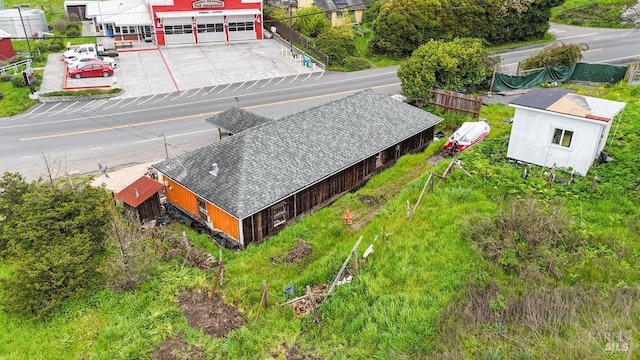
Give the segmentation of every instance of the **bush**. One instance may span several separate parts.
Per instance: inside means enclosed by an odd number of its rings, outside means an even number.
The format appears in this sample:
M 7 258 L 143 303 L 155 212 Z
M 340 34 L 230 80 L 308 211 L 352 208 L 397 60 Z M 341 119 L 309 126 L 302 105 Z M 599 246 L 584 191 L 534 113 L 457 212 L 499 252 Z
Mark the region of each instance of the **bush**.
M 11 82 L 13 86 L 18 88 L 27 86 L 22 75 L 23 74 L 14 74 L 11 78 Z
M 0 81 L 3 82 L 10 82 L 12 78 L 12 75 L 6 74 L 4 74 L 0 76 Z
M 544 48 L 542 51 L 527 58 L 520 63 L 520 68 L 523 70 L 541 68 L 549 66 L 572 66 L 582 58 L 582 48 L 577 44 L 557 44 Z
M 44 42 L 40 41 L 36 43 L 34 47 L 37 53 L 38 50 L 41 54 L 48 52 L 48 45 Z
M 344 26 L 337 28 L 332 28 L 325 32 L 320 34 L 316 40 L 316 47 L 321 51 L 329 56 L 329 61 L 331 65 L 343 65 L 346 58 L 357 52 L 354 40 L 353 30 L 349 27 Z
M 67 31 L 71 29 L 74 29 L 80 31 L 82 30 L 82 24 L 79 22 L 70 22 L 67 27 Z
M 66 20 L 62 19 L 58 19 L 53 25 L 53 29 L 59 32 L 63 33 L 67 30 L 68 24 L 68 23 Z
M 343 67 L 344 67 L 346 71 L 356 71 L 363 70 L 371 68 L 373 64 L 367 59 L 366 58 L 356 57 L 350 56 L 345 59 L 343 63 Z
M 54 39 L 48 46 L 48 50 L 53 52 L 57 52 L 65 48 L 65 47 L 63 44 L 61 39 Z
M 74 28 L 70 28 L 66 31 L 66 35 L 69 37 L 77 37 L 81 35 L 81 30 Z

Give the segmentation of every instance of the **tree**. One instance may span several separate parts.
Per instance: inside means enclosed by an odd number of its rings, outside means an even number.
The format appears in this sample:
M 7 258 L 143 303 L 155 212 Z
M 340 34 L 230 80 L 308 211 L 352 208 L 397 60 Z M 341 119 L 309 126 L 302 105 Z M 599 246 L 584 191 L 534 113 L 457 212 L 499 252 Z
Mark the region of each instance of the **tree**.
M 491 72 L 489 54 L 482 44 L 482 40 L 463 38 L 447 42 L 432 40 L 418 48 L 407 61 L 402 64 L 397 73 L 401 81 L 403 90 L 408 96 L 424 99 L 428 98 L 430 88 L 439 88 L 449 90 L 457 90 L 476 87 L 484 81 Z
M 353 31 L 350 26 L 339 26 L 341 27 L 332 28 L 325 32 L 320 34 L 316 40 L 316 47 L 329 56 L 329 62 L 332 64 L 341 64 L 350 56 L 356 53 L 356 47 L 354 41 L 354 36 Z
M 301 9 L 296 12 L 293 24 L 294 29 L 309 37 L 315 37 L 331 28 L 331 23 L 325 14 L 324 11 L 316 6 L 313 6 Z
M 556 44 L 545 48 L 541 51 L 527 58 L 520 63 L 520 69 L 524 70 L 531 69 L 541 68 L 549 66 L 572 66 L 582 58 L 582 48 L 577 44 Z
M 0 256 L 6 248 L 8 240 L 3 234 L 3 229 L 6 224 L 12 224 L 18 219 L 15 219 L 16 214 L 13 209 L 14 206 L 20 205 L 23 201 L 23 196 L 30 191 L 32 184 L 27 183 L 24 177 L 18 173 L 5 172 L 0 179 Z
M 635 27 L 640 27 L 640 1 L 633 5 L 628 7 L 624 7 L 621 16 L 622 22 L 623 24 L 632 25 Z
M 374 53 L 386 54 L 396 56 L 408 55 L 419 46 L 427 41 L 431 37 L 439 37 L 440 34 L 434 34 L 434 28 L 438 27 L 439 21 L 435 16 L 435 11 L 427 11 L 426 3 L 431 0 L 395 0 L 384 3 L 381 7 L 379 15 L 373 23 L 372 27 L 374 34 L 369 44 L 370 50 Z
M 53 186 L 39 182 L 28 187 L 28 191 L 23 192 L 18 203 L 12 206 L 13 216 L 4 219 L 1 236 L 6 244 L 5 260 L 12 271 L 12 275 L 0 282 L 0 288 L 3 293 L 3 305 L 7 310 L 17 313 L 44 317 L 51 313 L 66 298 L 81 296 L 98 283 L 100 278 L 96 272 L 104 251 L 105 232 L 102 230 L 109 218 L 108 206 L 110 199 L 109 195 L 104 189 L 91 187 L 87 181 L 74 185 L 66 183 Z M 15 187 L 25 189 L 24 181 L 17 181 Z
M 120 216 L 114 215 L 111 219 L 108 230 L 107 244 L 106 248 L 107 254 L 101 268 L 101 272 L 105 275 L 108 287 L 117 291 L 134 289 L 142 282 L 148 279 L 152 269 L 158 259 L 158 254 L 155 250 L 152 237 L 148 235 L 145 231 L 138 226 Z

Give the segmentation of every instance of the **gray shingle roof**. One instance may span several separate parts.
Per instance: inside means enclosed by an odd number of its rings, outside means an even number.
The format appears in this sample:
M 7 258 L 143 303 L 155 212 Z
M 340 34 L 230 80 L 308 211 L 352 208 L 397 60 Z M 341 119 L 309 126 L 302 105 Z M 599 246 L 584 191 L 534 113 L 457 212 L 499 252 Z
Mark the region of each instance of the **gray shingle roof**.
M 326 11 L 349 10 L 366 9 L 366 5 L 365 0 L 344 0 L 340 1 L 330 0 L 314 0 L 314 3 L 320 8 Z
M 256 126 L 232 136 L 154 165 L 159 171 L 238 218 L 245 218 L 328 176 L 333 174 L 435 125 L 443 120 L 437 116 L 369 89 L 359 93 L 260 125 Z M 209 174 L 213 162 L 218 165 L 219 171 L 216 176 Z
M 217 115 L 206 119 L 206 121 L 225 130 L 235 134 L 250 128 L 272 120 L 268 118 L 255 114 L 240 108 L 235 107 L 224 111 Z

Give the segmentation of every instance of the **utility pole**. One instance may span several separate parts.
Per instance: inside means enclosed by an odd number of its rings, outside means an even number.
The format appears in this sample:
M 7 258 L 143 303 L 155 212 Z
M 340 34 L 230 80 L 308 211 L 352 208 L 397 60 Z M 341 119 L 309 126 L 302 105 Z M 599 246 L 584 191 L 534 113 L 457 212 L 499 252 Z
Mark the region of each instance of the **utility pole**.
M 290 52 L 290 56 L 293 56 L 293 50 L 292 39 L 293 35 L 292 22 L 292 1 L 294 0 L 289 0 L 289 30 L 290 28 L 289 34 Z
M 21 10 L 21 6 L 19 5 L 14 5 L 13 8 L 17 9 L 19 13 L 19 15 L 23 29 L 24 34 L 26 39 L 29 52 L 29 57 L 32 58 L 33 56 L 33 54 L 30 45 L 29 39 L 30 35 L 28 35 L 26 29 L 22 15 Z

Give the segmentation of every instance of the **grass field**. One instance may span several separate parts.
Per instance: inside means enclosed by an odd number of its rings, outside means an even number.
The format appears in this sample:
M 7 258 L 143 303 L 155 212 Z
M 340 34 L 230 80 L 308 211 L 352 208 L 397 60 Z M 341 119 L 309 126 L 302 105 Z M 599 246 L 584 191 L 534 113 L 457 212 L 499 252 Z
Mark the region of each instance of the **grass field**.
M 609 140 L 607 150 L 617 161 L 593 167 L 588 178 L 578 178 L 574 184 L 557 184 L 548 188 L 542 169 L 534 168 L 526 181 L 521 178 L 521 168 L 504 160 L 512 109 L 503 105 L 484 106 L 483 115 L 492 125 L 491 137 L 461 157 L 471 178 L 458 171 L 436 185 L 433 193 L 424 195 L 412 220 L 407 220 L 407 201 L 415 205 L 429 171 L 443 172 L 448 160 L 433 166 L 425 162 L 442 144 L 437 142 L 424 153 L 402 157 L 395 166 L 374 177 L 366 186 L 291 226 L 267 241 L 240 253 L 225 251 L 225 281 L 223 290 L 225 302 L 241 310 L 246 324 L 223 338 L 213 338 L 189 327 L 177 304 L 178 296 L 188 290 L 209 291 L 215 274 L 192 268 L 177 260 L 159 263 L 153 278 L 133 293 L 115 293 L 103 289 L 85 300 L 70 301 L 51 321 L 36 322 L 0 312 L 1 359 L 64 359 L 73 358 L 112 359 L 148 358 L 165 339 L 181 339 L 215 359 L 286 359 L 287 349 L 296 348 L 300 354 L 324 359 L 539 358 L 575 359 L 593 355 L 597 358 L 623 359 L 637 357 L 640 340 L 635 321 L 640 315 L 640 213 L 635 182 L 639 170 L 634 153 L 640 143 L 640 107 L 637 101 L 638 88 L 578 88 L 581 92 L 629 102 Z M 506 200 L 528 196 L 547 202 L 557 199 L 563 200 L 563 209 L 572 219 L 572 231 L 581 241 L 575 246 L 554 249 L 552 259 L 559 259 L 559 276 L 523 277 L 487 260 L 468 232 L 473 219 L 494 218 Z M 375 251 L 360 268 L 353 282 L 340 286 L 320 307 L 321 325 L 314 324 L 312 316 L 297 317 L 290 307 L 276 305 L 290 298 L 281 290 L 290 283 L 301 296 L 306 285 L 316 286 L 330 282 L 358 237 L 363 236 L 360 252 L 373 243 Z M 300 239 L 312 244 L 311 256 L 296 264 L 282 261 Z M 192 241 L 215 255 L 218 251 L 209 238 L 189 232 Z M 263 279 L 268 283 L 270 306 L 257 318 Z M 524 304 L 537 304 L 536 322 L 519 312 Z M 626 351 L 611 351 L 613 333 L 623 334 L 614 343 L 627 346 Z M 345 226 L 341 215 L 349 207 L 355 224 Z M 597 175 L 600 180 L 597 192 L 591 192 L 591 177 Z M 0 276 L 8 276 L 8 269 L 0 267 Z
M 637 2 L 633 0 L 567 0 L 561 5 L 552 10 L 551 21 L 573 25 L 597 27 L 613 28 L 626 27 L 621 22 L 620 15 L 624 6 L 631 6 Z

